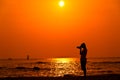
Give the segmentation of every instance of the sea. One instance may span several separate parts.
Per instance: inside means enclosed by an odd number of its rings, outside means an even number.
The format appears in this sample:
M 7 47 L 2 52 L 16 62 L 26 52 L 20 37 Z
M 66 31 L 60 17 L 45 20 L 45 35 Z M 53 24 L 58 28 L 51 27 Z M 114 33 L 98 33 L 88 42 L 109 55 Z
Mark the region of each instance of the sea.
M 0 59 L 0 77 L 31 77 L 58 77 L 66 75 L 83 76 L 83 71 L 81 69 L 80 63 L 80 59 L 78 58 L 42 58 L 40 59 L 28 59 L 30 60 L 24 59 Z M 86 64 L 87 70 L 87 75 L 99 75 L 103 74 L 101 75 L 108 74 L 120 74 L 120 59 L 119 57 L 117 58 L 87 58 L 87 66 Z

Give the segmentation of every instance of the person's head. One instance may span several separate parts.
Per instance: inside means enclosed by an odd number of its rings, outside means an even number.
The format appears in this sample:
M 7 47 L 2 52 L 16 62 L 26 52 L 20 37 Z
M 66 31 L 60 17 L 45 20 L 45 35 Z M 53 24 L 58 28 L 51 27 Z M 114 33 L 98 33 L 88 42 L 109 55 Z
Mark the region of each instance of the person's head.
M 81 46 L 82 48 L 86 48 L 86 44 L 84 43 L 82 43 Z

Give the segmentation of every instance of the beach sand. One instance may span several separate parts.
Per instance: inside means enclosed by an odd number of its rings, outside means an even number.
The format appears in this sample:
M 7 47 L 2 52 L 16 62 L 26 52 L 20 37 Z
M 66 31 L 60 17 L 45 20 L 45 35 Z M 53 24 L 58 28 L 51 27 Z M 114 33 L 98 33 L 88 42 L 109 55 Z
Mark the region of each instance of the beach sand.
M 118 74 L 108 74 L 104 75 L 97 75 L 91 76 L 87 76 L 86 79 L 83 78 L 85 77 L 81 76 L 76 76 L 70 75 L 66 75 L 63 77 L 13 77 L 15 78 L 10 77 L 4 78 L 0 78 L 0 80 L 116 80 L 120 80 L 120 75 Z

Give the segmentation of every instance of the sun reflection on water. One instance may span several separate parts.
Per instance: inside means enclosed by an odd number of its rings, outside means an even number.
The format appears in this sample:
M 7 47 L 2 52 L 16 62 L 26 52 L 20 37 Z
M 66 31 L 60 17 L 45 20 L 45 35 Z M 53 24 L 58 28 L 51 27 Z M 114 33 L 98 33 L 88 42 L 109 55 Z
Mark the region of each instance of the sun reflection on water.
M 72 62 L 76 60 L 75 58 L 54 58 L 50 60 L 57 63 L 68 63 Z
M 51 61 L 52 62 L 54 63 L 50 66 L 53 66 L 51 70 L 52 74 L 54 74 L 54 76 L 64 76 L 66 74 L 73 74 L 77 72 L 78 66 L 75 66 L 79 64 L 76 64 L 76 60 L 78 59 L 74 58 L 52 58 Z M 54 66 L 54 70 L 53 68 Z

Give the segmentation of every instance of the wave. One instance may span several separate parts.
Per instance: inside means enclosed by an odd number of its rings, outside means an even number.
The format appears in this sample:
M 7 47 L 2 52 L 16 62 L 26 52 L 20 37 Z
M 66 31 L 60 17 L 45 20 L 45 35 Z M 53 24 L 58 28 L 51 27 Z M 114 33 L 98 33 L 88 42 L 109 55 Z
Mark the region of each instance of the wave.
M 105 70 L 107 71 L 103 70 L 102 71 L 98 71 L 98 72 L 103 73 L 113 73 L 113 71 L 111 70 Z
M 0 67 L 0 69 L 4 69 L 6 67 Z
M 39 62 L 35 62 L 35 64 L 49 64 L 51 62 L 45 62 L 37 61 Z
M 0 67 L 1 70 L 3 68 L 1 67 Z
M 29 69 L 31 68 L 21 67 L 17 67 L 14 69 Z
M 94 70 L 102 70 L 102 68 L 90 68 L 91 71 L 91 69 Z
M 101 63 L 106 64 L 120 64 L 120 61 L 110 62 L 111 61 L 107 61 L 103 62 L 92 62 L 90 63 L 97 64 Z
M 25 67 L 17 67 L 13 69 L 24 70 L 40 70 L 40 68 L 38 67 L 29 68 Z
M 42 70 L 52 70 L 49 68 L 45 68 L 35 67 L 31 68 L 25 67 L 17 67 L 12 69 L 23 70 L 31 70 L 35 71 Z

